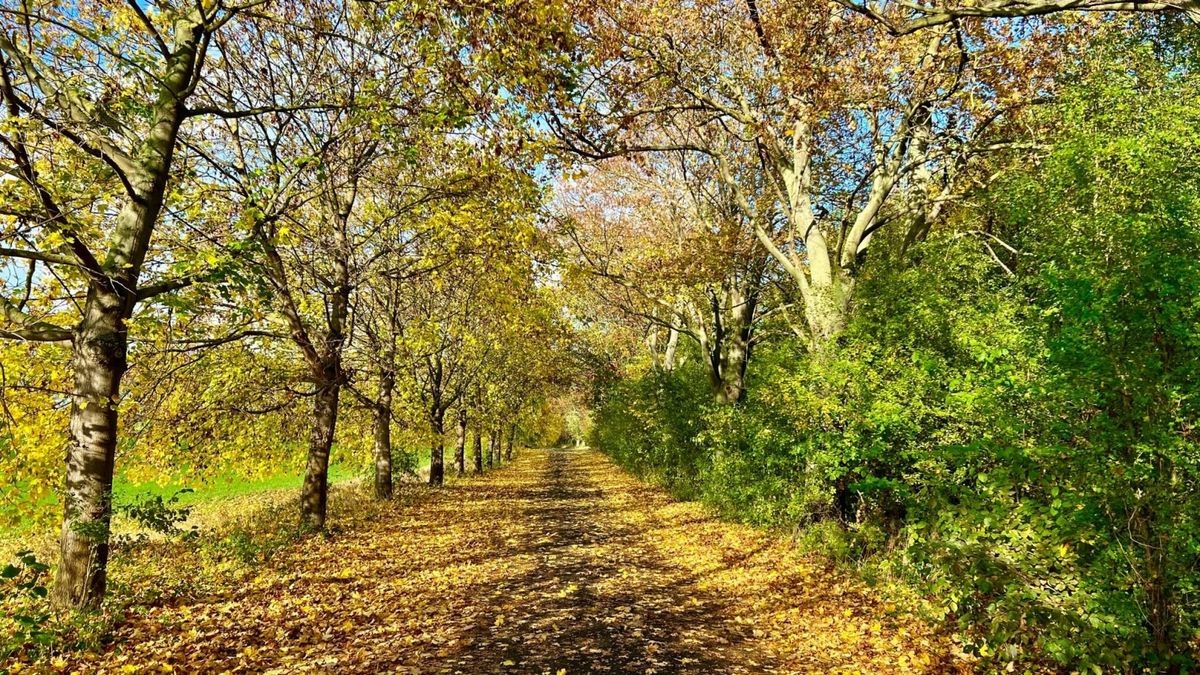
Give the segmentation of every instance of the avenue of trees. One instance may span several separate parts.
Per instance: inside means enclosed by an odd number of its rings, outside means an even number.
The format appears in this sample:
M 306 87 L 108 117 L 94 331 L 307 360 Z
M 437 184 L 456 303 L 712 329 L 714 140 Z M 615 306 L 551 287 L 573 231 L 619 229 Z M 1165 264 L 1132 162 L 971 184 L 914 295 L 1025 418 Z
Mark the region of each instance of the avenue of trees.
M 2 203 L 5 425 L 2 459 L 4 490 L 32 509 L 56 494 L 64 510 L 53 600 L 61 607 L 97 607 L 105 594 L 114 473 L 119 462 L 203 472 L 225 466 L 272 467 L 305 446 L 301 517 L 313 528 L 325 527 L 330 457 L 336 445 L 371 458 L 379 498 L 392 495 L 393 427 L 432 448 L 429 482 L 444 481 L 442 434 L 448 413 L 461 429 L 510 452 L 516 425 L 539 405 L 554 374 L 539 361 L 552 355 L 563 330 L 537 280 L 539 187 L 531 176 L 536 154 L 517 154 L 530 102 L 556 86 L 555 50 L 562 27 L 553 7 L 429 3 L 233 2 L 6 2 L 0 9 L 0 87 L 4 102 Z
M 418 447 L 431 484 L 511 460 L 514 446 L 582 437 L 636 473 L 737 518 L 782 530 L 907 598 L 929 619 L 950 626 L 985 668 L 1179 672 L 1195 666 L 1200 620 L 1200 46 L 1197 4 L 1054 0 L 909 3 L 847 0 L 0 0 L 0 488 L 6 525 L 62 519 L 51 599 L 59 609 L 94 609 L 105 599 L 114 476 L 260 474 L 286 466 L 303 475 L 297 519 L 313 531 L 327 528 L 330 465 L 359 467 L 383 501 Z

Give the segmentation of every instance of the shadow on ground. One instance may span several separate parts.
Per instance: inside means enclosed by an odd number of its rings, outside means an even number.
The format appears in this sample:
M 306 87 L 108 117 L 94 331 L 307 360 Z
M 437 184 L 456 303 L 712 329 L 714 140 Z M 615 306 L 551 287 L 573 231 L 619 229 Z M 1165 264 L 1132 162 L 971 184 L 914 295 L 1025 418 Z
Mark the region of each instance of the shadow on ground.
M 864 673 L 966 671 L 946 640 L 919 622 L 888 607 L 861 584 L 794 550 L 786 541 L 750 528 L 720 521 L 696 504 L 679 503 L 621 471 L 600 454 L 586 450 L 527 451 L 512 464 L 484 475 L 455 480 L 443 489 L 406 487 L 397 501 L 380 505 L 362 497 L 342 505 L 340 532 L 330 539 L 311 537 L 278 553 L 267 567 L 238 568 L 207 590 L 168 604 L 135 606 L 102 652 L 75 653 L 61 670 L 92 673 L 160 672 L 347 673 Z
M 768 659 L 746 648 L 747 628 L 734 624 L 720 600 L 695 588 L 680 569 L 670 565 L 645 546 L 646 529 L 624 526 L 605 511 L 602 490 L 589 481 L 590 471 L 570 466 L 581 451 L 551 450 L 538 477 L 521 487 L 519 499 L 526 505 L 518 516 L 530 526 L 529 536 L 512 555 L 533 554 L 539 563 L 527 573 L 505 578 L 484 596 L 491 605 L 515 607 L 511 615 L 495 617 L 491 625 L 477 624 L 469 633 L 476 636 L 449 658 L 446 669 L 467 673 L 482 672 L 499 665 L 523 672 L 709 673 L 760 672 L 771 669 Z

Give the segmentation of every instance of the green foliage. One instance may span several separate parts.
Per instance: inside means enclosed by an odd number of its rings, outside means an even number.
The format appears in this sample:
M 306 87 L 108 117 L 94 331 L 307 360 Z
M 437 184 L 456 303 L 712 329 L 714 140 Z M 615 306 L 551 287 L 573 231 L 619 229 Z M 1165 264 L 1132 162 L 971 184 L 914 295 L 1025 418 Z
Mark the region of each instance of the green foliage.
M 417 476 L 419 471 L 427 461 L 422 458 L 427 457 L 428 453 L 406 448 L 393 447 L 392 452 L 392 461 L 393 471 L 400 475 Z
M 1200 412 L 1200 79 L 1185 66 L 1156 59 L 1146 46 L 1102 53 L 1079 71 L 1057 102 L 1029 120 L 1047 131 L 1052 148 L 1040 162 L 1007 168 L 949 228 L 912 247 L 878 233 L 850 323 L 835 342 L 816 354 L 777 340 L 763 344 L 754 355 L 748 398 L 737 406 L 717 406 L 703 397 L 704 385 L 686 372 L 648 375 L 612 385 L 596 416 L 594 443 L 643 475 L 658 476 L 740 519 L 794 530 L 800 543 L 922 592 L 930 615 L 953 623 L 985 667 L 1002 669 L 1014 661 L 1089 672 L 1190 669 L 1200 624 L 1200 441 L 1195 432 Z
M 620 382 L 605 393 L 588 440 L 590 445 L 601 448 L 612 456 L 623 466 L 641 477 L 661 483 L 679 494 L 692 496 L 700 487 L 700 481 L 708 463 L 708 453 L 697 437 L 701 422 L 695 415 L 696 411 L 704 409 L 709 399 L 702 373 L 696 368 L 686 366 L 675 372 L 654 371 L 642 378 Z
M 191 516 L 191 507 L 179 505 L 181 496 L 193 492 L 191 488 L 184 488 L 176 491 L 166 499 L 161 495 L 143 495 L 126 504 L 114 504 L 114 511 L 130 518 L 144 528 L 159 534 L 172 536 L 179 535 L 186 537 L 195 536 L 195 530 L 184 531 L 179 527 Z
M 1142 662 L 1160 668 L 1192 662 L 1177 646 L 1191 643 L 1197 628 L 1192 591 L 1197 579 L 1200 488 L 1200 450 L 1193 430 L 1200 414 L 1195 385 L 1200 379 L 1200 111 L 1200 77 L 1163 66 L 1140 47 L 1100 61 L 1055 109 L 1064 128 L 1055 149 L 1037 171 L 1017 171 L 994 200 L 1005 227 L 1012 229 L 1032 262 L 1023 276 L 1032 302 L 1028 321 L 1042 335 L 1042 373 L 1027 391 L 1038 412 L 1027 420 L 1033 439 L 1025 453 L 1034 475 L 1015 481 L 1010 489 L 1033 493 L 1040 508 L 1033 532 L 1047 566 L 1060 571 L 1067 618 L 1078 630 L 1056 629 L 1043 639 L 1047 651 L 1058 660 L 1114 668 Z
M 44 602 L 48 594 L 46 586 L 49 569 L 47 565 L 39 561 L 31 551 L 20 551 L 13 561 L 0 569 L 0 608 L 4 617 L 0 621 L 0 659 L 23 650 L 36 650 L 52 642 L 54 634 L 47 629 L 51 616 Z

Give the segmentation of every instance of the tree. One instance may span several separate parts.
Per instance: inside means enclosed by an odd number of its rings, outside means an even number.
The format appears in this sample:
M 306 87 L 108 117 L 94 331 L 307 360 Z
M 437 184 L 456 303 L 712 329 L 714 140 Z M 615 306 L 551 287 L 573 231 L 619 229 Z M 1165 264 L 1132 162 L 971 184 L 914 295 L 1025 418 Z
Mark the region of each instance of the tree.
M 660 160 L 640 158 L 640 162 L 610 160 L 560 190 L 559 208 L 565 221 L 562 232 L 577 253 L 577 265 L 582 274 L 580 293 L 595 293 L 605 302 L 644 322 L 647 346 L 655 365 L 670 372 L 676 365 L 679 335 L 692 339 L 701 350 L 713 395 L 721 402 L 737 402 L 744 396 L 746 371 L 750 359 L 761 294 L 767 281 L 768 257 L 759 250 L 727 186 L 704 173 L 705 165 L 694 166 L 685 152 Z M 597 287 L 592 281 L 597 277 L 607 284 Z M 662 333 L 666 335 L 661 355 L 659 344 Z
M 42 265 L 65 286 L 79 317 L 70 328 L 29 315 L 27 302 L 2 301 L 4 315 L 0 336 L 11 339 L 70 343 L 73 384 L 61 555 L 52 597 L 63 607 L 96 607 L 105 594 L 111 497 L 122 378 L 129 367 L 129 321 L 139 306 L 215 273 L 186 252 L 156 249 L 153 245 L 170 192 L 178 186 L 175 166 L 192 161 L 183 143 L 186 125 L 217 115 L 252 115 L 266 111 L 217 109 L 191 103 L 207 86 L 204 76 L 212 44 L 249 10 L 265 6 L 265 0 L 249 0 L 243 3 L 162 2 L 149 12 L 139 3 L 43 2 L 5 3 L 0 9 L 0 80 L 7 117 L 2 139 L 11 169 L 22 188 L 3 238 L 18 245 L 0 250 L 5 259 L 30 262 L 30 280 L 36 263 Z M 66 162 L 79 177 L 99 179 L 73 196 L 76 183 L 45 167 L 51 158 Z M 79 212 L 80 195 L 98 197 L 99 218 Z
M 432 441 L 430 483 L 438 486 L 444 481 L 444 449 L 445 415 L 450 409 L 467 405 L 465 399 L 494 355 L 504 349 L 497 337 L 498 328 L 513 317 L 512 294 L 527 285 L 531 267 L 525 247 L 533 234 L 529 211 L 535 208 L 540 195 L 526 172 L 476 157 L 470 145 L 462 144 L 463 176 L 458 192 L 446 199 L 428 204 L 422 222 L 429 234 L 420 255 L 425 273 L 410 285 L 401 318 L 401 361 L 407 364 L 409 397 L 422 412 Z M 478 407 L 475 417 L 483 419 Z
M 473 432 L 473 454 L 472 452 L 474 471 L 477 475 L 484 471 L 484 461 L 482 449 L 482 429 L 477 425 Z
M 714 0 L 685 4 L 667 0 L 655 3 L 616 3 L 584 14 L 585 37 L 591 49 L 580 97 L 552 118 L 552 125 L 567 151 L 592 159 L 633 153 L 688 152 L 704 157 L 716 178 L 725 184 L 758 242 L 788 274 L 800 295 L 811 350 L 820 351 L 844 326 L 873 234 L 892 223 L 910 229 L 915 240 L 958 192 L 963 173 L 992 140 L 988 133 L 1009 107 L 1035 98 L 1048 79 L 1050 60 L 1011 50 L 1012 40 L 947 28 L 920 36 L 890 39 L 877 23 L 820 0 L 805 5 Z
M 233 39 L 221 41 L 223 62 L 216 94 L 223 106 L 261 107 L 279 99 L 321 98 L 311 105 L 249 120 L 225 119 L 212 130 L 217 146 L 204 157 L 234 198 L 251 247 L 242 258 L 265 281 L 273 306 L 304 364 L 312 403 L 309 449 L 300 503 L 301 518 L 317 530 L 324 526 L 327 507 L 329 457 L 336 428 L 339 401 L 347 379 L 342 359 L 349 334 L 351 294 L 375 259 L 367 243 L 379 232 L 362 205 L 373 164 L 383 154 L 395 151 L 398 139 L 388 106 L 404 93 L 391 85 L 405 72 L 395 61 L 379 61 L 374 49 L 392 44 L 399 51 L 405 46 L 395 32 L 381 32 L 372 14 L 359 14 L 351 5 L 311 1 L 300 6 L 289 6 L 278 16 L 260 15 Z M 310 77 L 313 59 L 321 60 L 320 77 Z M 321 37 L 313 42 L 301 38 L 310 32 Z
M 371 209 L 378 226 L 372 244 L 374 264 L 366 280 L 357 286 L 355 314 L 359 332 L 366 339 L 366 349 L 356 349 L 352 355 L 362 362 L 375 380 L 377 389 L 373 397 L 362 395 L 356 387 L 351 389 L 373 413 L 375 434 L 374 452 L 376 496 L 381 499 L 390 498 L 392 490 L 392 446 L 390 429 L 395 416 L 393 401 L 398 369 L 407 366 L 398 362 L 397 353 L 403 334 L 412 291 L 422 276 L 436 272 L 448 262 L 441 254 L 437 237 L 441 234 L 430 217 L 445 202 L 462 198 L 470 192 L 473 183 L 468 174 L 462 171 L 461 163 L 466 157 L 437 150 L 436 135 L 429 135 L 429 144 L 410 144 L 408 148 L 412 155 L 427 160 L 437 157 L 436 164 L 445 171 L 432 172 L 412 159 L 391 158 L 378 166 Z
M 467 407 L 464 402 L 460 402 L 457 417 L 457 432 L 454 458 L 457 475 L 461 477 L 466 474 L 466 458 L 465 453 L 468 431 L 468 418 Z
M 393 420 L 393 397 L 396 380 L 396 344 L 399 334 L 399 303 L 401 299 L 400 281 L 395 273 L 385 273 L 368 285 L 368 290 L 360 296 L 359 309 L 361 329 L 366 337 L 370 363 L 373 367 L 377 388 L 375 395 L 366 401 L 372 415 L 373 437 L 374 492 L 376 499 L 385 500 L 393 497 L 393 452 L 391 432 Z

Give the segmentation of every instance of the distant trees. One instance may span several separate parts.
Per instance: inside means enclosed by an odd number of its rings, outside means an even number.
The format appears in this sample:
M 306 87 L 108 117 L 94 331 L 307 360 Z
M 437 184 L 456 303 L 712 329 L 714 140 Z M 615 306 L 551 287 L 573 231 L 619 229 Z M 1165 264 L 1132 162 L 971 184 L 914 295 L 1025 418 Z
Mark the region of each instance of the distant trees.
M 568 254 L 574 258 L 579 293 L 592 294 L 640 321 L 654 366 L 671 371 L 685 352 L 679 349 L 680 336 L 699 347 L 713 395 L 722 402 L 737 402 L 744 396 L 746 371 L 755 339 L 754 328 L 759 318 L 759 298 L 769 280 L 768 256 L 759 249 L 730 191 L 681 152 L 657 161 L 609 160 L 561 189 L 557 206 L 564 221 L 559 231 Z

